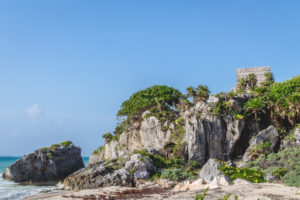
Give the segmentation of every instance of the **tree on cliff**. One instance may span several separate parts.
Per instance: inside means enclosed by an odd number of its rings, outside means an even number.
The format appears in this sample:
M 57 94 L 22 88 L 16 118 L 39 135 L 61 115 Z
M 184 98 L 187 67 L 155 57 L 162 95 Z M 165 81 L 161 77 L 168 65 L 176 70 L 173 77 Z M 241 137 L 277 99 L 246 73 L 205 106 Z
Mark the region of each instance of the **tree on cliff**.
M 200 101 L 205 101 L 209 97 L 210 91 L 208 88 L 208 86 L 204 85 L 200 85 L 196 88 L 191 87 L 191 86 L 186 89 L 187 95 L 185 95 L 189 98 L 192 98 L 194 103 L 196 103 Z
M 180 105 L 181 100 L 185 98 L 181 93 L 181 92 L 171 87 L 164 85 L 156 85 L 137 92 L 132 95 L 129 99 L 123 102 L 120 109 L 117 114 L 118 117 L 125 117 L 130 120 L 135 120 L 140 119 L 142 115 L 146 110 L 150 110 L 152 112 L 165 112 L 172 111 L 179 103 Z

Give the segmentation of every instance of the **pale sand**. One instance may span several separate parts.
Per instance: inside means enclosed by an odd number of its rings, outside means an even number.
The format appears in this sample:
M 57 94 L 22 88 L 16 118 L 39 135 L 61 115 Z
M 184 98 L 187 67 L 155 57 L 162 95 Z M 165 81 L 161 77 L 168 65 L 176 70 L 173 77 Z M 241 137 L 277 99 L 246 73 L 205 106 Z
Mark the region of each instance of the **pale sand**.
M 235 185 L 225 186 L 227 187 L 221 187 L 209 190 L 205 199 L 206 200 L 216 200 L 223 197 L 230 192 L 232 194 L 229 200 L 233 200 L 235 195 L 239 196 L 239 200 L 257 200 L 258 198 L 261 200 L 300 200 L 300 188 L 288 187 L 278 184 L 264 183 L 259 184 Z M 44 194 L 36 195 L 25 198 L 25 200 L 35 200 L 39 199 L 46 200 L 75 200 L 75 198 L 67 198 L 62 195 L 68 196 L 73 195 L 78 196 L 103 194 L 103 192 L 116 191 L 123 191 L 127 189 L 131 189 L 133 188 L 117 187 L 105 187 L 107 188 L 102 188 L 90 190 L 83 190 L 78 192 L 74 192 L 62 191 L 62 193 L 51 194 Z M 158 194 L 146 195 L 148 196 L 139 199 L 146 200 L 194 200 L 197 193 L 202 193 L 203 190 L 184 191 L 180 192 L 166 189 L 166 193 Z M 76 198 L 77 199 L 84 199 L 82 198 Z

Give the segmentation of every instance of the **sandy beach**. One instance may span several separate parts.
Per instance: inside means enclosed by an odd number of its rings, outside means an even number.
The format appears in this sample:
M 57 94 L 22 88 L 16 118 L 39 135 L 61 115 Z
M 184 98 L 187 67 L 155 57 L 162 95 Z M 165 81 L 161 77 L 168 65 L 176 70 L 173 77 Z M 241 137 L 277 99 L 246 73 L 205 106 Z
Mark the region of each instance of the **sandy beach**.
M 158 193 L 151 194 L 144 191 L 143 195 L 143 189 L 113 186 L 103 188 L 88 190 L 84 190 L 76 192 L 64 191 L 52 193 L 35 195 L 24 198 L 24 200 L 36 200 L 40 199 L 47 200 L 63 200 L 86 199 L 107 199 L 116 200 L 127 199 L 156 200 L 191 200 L 195 199 L 195 194 L 204 192 L 202 190 L 198 190 L 176 191 L 172 189 L 164 189 L 153 186 L 152 188 L 158 189 L 153 191 Z M 229 193 L 231 193 L 231 197 L 228 199 L 234 199 L 234 196 L 237 195 L 239 200 L 258 200 L 256 199 L 265 200 L 300 200 L 300 188 L 289 187 L 279 184 L 263 183 L 260 184 L 234 185 L 212 189 L 211 188 L 208 192 L 205 200 L 216 200 L 223 197 Z M 125 194 L 126 192 L 129 194 L 119 197 L 116 195 L 121 193 Z M 132 191 L 135 189 L 136 193 Z

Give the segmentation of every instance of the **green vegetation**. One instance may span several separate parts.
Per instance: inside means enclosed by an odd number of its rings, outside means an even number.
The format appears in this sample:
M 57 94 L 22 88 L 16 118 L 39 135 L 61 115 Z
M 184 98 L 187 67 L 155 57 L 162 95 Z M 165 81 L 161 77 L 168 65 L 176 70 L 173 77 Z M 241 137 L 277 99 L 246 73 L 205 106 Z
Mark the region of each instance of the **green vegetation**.
M 65 142 L 62 142 L 58 145 L 66 146 L 70 146 L 74 144 L 70 141 L 63 141 Z
M 161 174 L 160 178 L 164 178 L 170 180 L 176 181 L 187 180 L 192 180 L 197 178 L 198 176 L 199 175 L 195 172 L 187 171 L 185 171 L 181 169 L 165 169 Z
M 99 146 L 101 147 L 97 147 L 99 148 L 95 150 L 94 149 L 93 154 L 98 154 L 98 156 L 104 147 L 103 146 Z
M 169 158 L 169 159 L 159 155 L 155 154 L 150 154 L 147 150 L 143 150 L 141 151 L 136 151 L 136 153 L 138 153 L 145 157 L 147 159 L 151 159 L 154 163 L 155 166 L 159 169 L 168 169 L 173 168 L 171 169 L 183 167 L 185 166 L 185 162 L 183 159 L 177 158 Z
M 73 145 L 74 144 L 70 141 L 66 141 L 62 142 L 58 144 L 54 144 L 49 147 L 44 147 L 39 150 L 46 151 L 53 151 L 57 149 L 61 146 L 65 147 Z
M 271 153 L 271 143 L 268 141 L 260 143 L 257 145 L 252 146 L 250 153 L 250 157 L 252 160 L 256 160 L 259 156 L 259 155 L 263 154 L 267 155 L 267 154 Z
M 262 87 L 256 89 L 256 92 L 254 98 L 249 100 L 245 105 L 246 112 L 251 112 L 256 114 L 264 108 L 270 111 L 270 115 L 273 121 L 280 126 L 284 128 L 283 119 L 288 119 L 291 126 L 295 126 L 296 122 L 300 117 L 300 76 L 296 76 L 291 79 L 281 83 L 272 83 L 274 78 L 269 74 L 266 81 Z
M 108 143 L 112 140 L 113 136 L 110 132 L 105 133 L 102 137 L 103 138 L 104 138 L 106 143 Z
M 210 93 L 210 89 L 209 91 L 208 86 L 204 85 L 199 85 L 199 86 L 195 88 L 190 86 L 191 87 L 186 88 L 187 95 L 185 95 L 189 98 L 192 98 L 194 103 L 196 103 L 200 101 L 206 101 L 208 98 Z
M 195 200 L 204 200 L 206 196 L 209 189 L 210 188 L 206 188 L 203 192 L 202 194 L 196 194 L 195 196 Z M 221 198 L 218 198 L 218 200 L 228 200 L 231 195 L 231 193 L 228 193 L 228 194 Z M 234 200 L 238 200 L 238 196 L 236 196 L 235 195 Z
M 118 112 L 117 116 L 120 117 L 124 116 L 131 120 L 135 120 L 140 119 L 142 114 L 147 110 L 153 113 L 161 112 L 165 111 L 166 112 L 173 110 L 173 106 L 174 107 L 181 102 L 179 101 L 184 98 L 180 91 L 168 86 L 164 85 L 156 85 L 137 92 L 133 94 L 130 98 L 122 103 L 121 108 Z
M 285 184 L 289 186 L 291 186 L 300 187 L 300 148 L 298 147 L 296 148 L 287 148 L 277 153 L 271 153 L 268 155 L 262 154 L 254 161 L 247 163 L 246 167 L 253 168 L 251 169 L 259 170 L 265 173 L 269 173 L 271 174 L 280 180 Z
M 263 111 L 265 107 L 265 103 L 264 102 L 261 98 L 257 97 L 259 98 L 255 98 L 251 99 L 244 104 L 244 109 L 247 113 L 254 114 L 254 117 L 256 121 L 258 118 L 258 113 Z
M 237 168 L 230 165 L 224 162 L 223 162 L 219 161 L 222 165 L 219 169 L 226 175 L 229 177 L 231 182 L 232 182 L 236 179 L 239 178 L 255 183 L 265 182 L 264 176 L 265 176 L 263 172 L 254 169 L 242 168 Z
M 192 162 L 191 163 L 187 165 L 183 159 L 177 158 L 176 157 L 166 158 L 162 156 L 155 154 L 151 154 L 149 153 L 145 150 L 141 151 L 137 151 L 136 153 L 138 153 L 145 157 L 145 158 L 149 160 L 151 159 L 156 167 L 157 167 L 157 171 L 152 174 L 151 177 L 153 179 L 161 178 L 165 178 L 170 180 L 177 181 L 188 179 L 190 180 L 192 179 L 196 179 L 198 175 L 197 170 L 195 170 L 199 168 L 198 163 L 196 165 L 196 161 Z
M 195 199 L 196 200 L 204 200 L 204 198 L 205 198 L 207 193 L 209 189 L 210 188 L 206 188 L 203 192 L 202 194 L 196 194 Z

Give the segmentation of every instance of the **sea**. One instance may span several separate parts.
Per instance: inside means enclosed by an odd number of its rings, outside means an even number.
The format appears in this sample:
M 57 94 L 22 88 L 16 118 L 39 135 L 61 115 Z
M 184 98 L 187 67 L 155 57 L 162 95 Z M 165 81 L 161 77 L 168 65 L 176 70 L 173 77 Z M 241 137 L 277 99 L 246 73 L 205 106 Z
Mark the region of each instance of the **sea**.
M 58 185 L 54 186 L 41 186 L 23 185 L 19 184 L 9 181 L 3 180 L 2 175 L 5 169 L 16 161 L 22 157 L 10 157 L 0 156 L 0 200 L 19 200 L 23 199 L 24 196 L 36 194 L 49 191 L 57 190 L 61 189 L 62 186 Z M 87 157 L 83 157 L 83 160 L 86 166 L 87 163 L 89 158 Z

